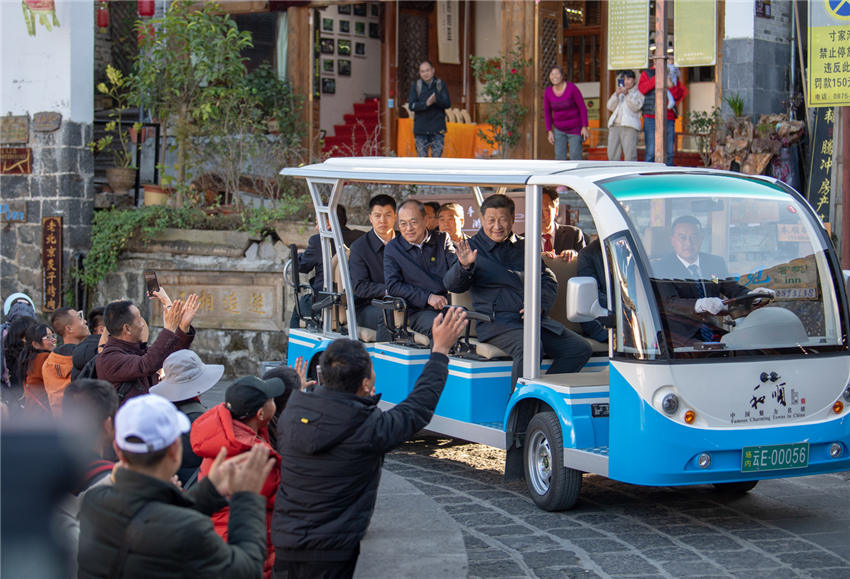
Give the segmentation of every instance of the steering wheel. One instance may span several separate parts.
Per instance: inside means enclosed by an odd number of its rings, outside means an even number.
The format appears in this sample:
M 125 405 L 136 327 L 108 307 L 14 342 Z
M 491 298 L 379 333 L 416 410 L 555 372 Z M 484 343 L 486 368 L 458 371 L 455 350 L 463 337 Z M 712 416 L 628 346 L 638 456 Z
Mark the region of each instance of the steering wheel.
M 740 296 L 727 299 L 723 301 L 727 308 L 728 315 L 735 319 L 746 316 L 752 311 L 765 306 L 773 300 L 775 296 L 768 294 L 754 294 L 750 293 Z

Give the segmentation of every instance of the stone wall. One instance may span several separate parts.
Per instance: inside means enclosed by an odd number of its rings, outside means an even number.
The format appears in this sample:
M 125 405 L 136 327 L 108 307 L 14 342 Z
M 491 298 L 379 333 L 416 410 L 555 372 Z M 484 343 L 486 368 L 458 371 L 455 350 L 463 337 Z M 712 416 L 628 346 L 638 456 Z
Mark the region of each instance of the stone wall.
M 247 241 L 245 250 L 239 257 L 226 257 L 222 252 L 199 243 L 191 243 L 192 232 L 186 232 L 188 241 L 176 241 L 170 229 L 147 247 L 139 243 L 133 243 L 130 250 L 122 254 L 118 270 L 110 275 L 99 285 L 97 294 L 91 300 L 92 306 L 119 299 L 130 299 L 139 306 L 143 316 L 150 323 L 152 340 L 161 327 L 161 308 L 145 296 L 144 270 L 150 269 L 156 271 L 161 284 L 174 300 L 178 297 L 176 287 L 190 288 L 197 293 L 215 294 L 215 287 L 248 287 L 258 283 L 275 285 L 277 303 L 266 303 L 267 323 L 255 327 L 275 327 L 266 330 L 230 328 L 221 329 L 223 322 L 219 303 L 210 301 L 197 315 L 195 325 L 197 333 L 192 348 L 207 363 L 223 364 L 228 377 L 251 374 L 258 375 L 262 362 L 285 360 L 290 316 L 293 308 L 294 293 L 283 281 L 283 269 L 287 257 L 280 246 L 276 251 L 263 248 L 258 252 L 253 242 Z M 281 237 L 303 248 L 312 231 L 299 222 L 280 228 Z M 225 239 L 226 232 L 222 232 L 222 246 L 228 244 L 232 249 L 238 242 L 233 237 Z M 168 245 L 178 251 L 168 252 Z M 218 232 L 199 232 L 205 234 Z
M 722 95 L 727 96 L 735 92 L 744 99 L 744 115 L 753 116 L 756 122 L 759 115 L 786 112 L 789 95 L 791 49 L 797 50 L 791 46 L 791 2 L 773 2 L 771 19 L 751 15 L 754 24 L 752 36 L 723 39 Z M 723 102 L 722 114 L 731 115 L 731 109 Z
M 51 132 L 34 132 L 30 123 L 29 142 L 25 145 L 32 149 L 32 173 L 28 175 L 0 175 L 0 199 L 3 203 L 26 204 L 26 223 L 4 223 L 0 235 L 0 297 L 21 290 L 31 296 L 37 305 L 42 304 L 41 237 L 41 217 L 63 216 L 63 278 L 67 287 L 70 281 L 69 267 L 76 252 L 89 250 L 93 206 L 93 168 L 92 153 L 84 145 L 91 140 L 91 125 L 64 121 L 58 130 Z

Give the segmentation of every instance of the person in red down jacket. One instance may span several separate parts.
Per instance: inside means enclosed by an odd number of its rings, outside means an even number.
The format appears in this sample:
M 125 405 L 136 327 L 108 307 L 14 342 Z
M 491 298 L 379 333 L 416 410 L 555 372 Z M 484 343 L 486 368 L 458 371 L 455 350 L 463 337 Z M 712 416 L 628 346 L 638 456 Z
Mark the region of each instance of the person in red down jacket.
M 237 379 L 225 392 L 225 402 L 212 408 L 196 419 L 191 428 L 190 438 L 193 451 L 203 459 L 200 469 L 199 481 L 207 476 L 216 457 L 223 446 L 227 450 L 227 458 L 249 452 L 253 446 L 260 444 L 269 448 L 271 456 L 277 461 L 266 480 L 261 492 L 266 499 L 267 554 L 264 569 L 264 578 L 270 579 L 274 563 L 274 549 L 271 542 L 270 529 L 275 497 L 280 481 L 280 456 L 269 442 L 268 425 L 275 415 L 276 409 L 274 398 L 284 393 L 285 385 L 280 379 L 261 380 L 253 375 Z M 212 514 L 215 531 L 227 542 L 229 507 Z

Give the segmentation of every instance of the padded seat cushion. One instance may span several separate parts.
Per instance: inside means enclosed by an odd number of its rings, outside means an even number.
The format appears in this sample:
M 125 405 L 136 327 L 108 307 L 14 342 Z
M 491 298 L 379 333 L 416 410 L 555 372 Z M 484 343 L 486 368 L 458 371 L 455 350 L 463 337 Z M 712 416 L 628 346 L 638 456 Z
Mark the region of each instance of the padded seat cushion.
M 358 326 L 358 337 L 361 341 L 370 343 L 376 341 L 376 330 L 369 328 Z

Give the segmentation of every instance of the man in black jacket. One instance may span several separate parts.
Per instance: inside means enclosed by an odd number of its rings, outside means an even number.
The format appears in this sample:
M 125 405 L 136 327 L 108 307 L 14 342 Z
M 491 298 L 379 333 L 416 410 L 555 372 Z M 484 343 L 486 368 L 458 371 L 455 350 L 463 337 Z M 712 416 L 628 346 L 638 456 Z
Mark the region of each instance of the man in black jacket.
M 429 232 L 426 227 L 424 204 L 416 200 L 409 199 L 399 206 L 398 221 L 401 234 L 386 245 L 384 256 L 384 275 L 387 293 L 392 296 L 403 298 L 407 304 L 410 327 L 417 332 L 428 335 L 436 314 L 449 304 L 448 292 L 443 283 L 443 276 L 457 260 L 452 242 L 445 232 Z
M 266 549 L 265 500 L 258 494 L 274 462 L 268 459 L 268 449 L 257 445 L 239 461 L 224 461 L 225 453 L 223 448 L 207 477 L 185 494 L 170 482 L 181 463 L 182 445 L 180 434 L 189 430 L 189 420 L 169 402 L 160 396 L 149 394 L 129 400 L 115 416 L 115 450 L 125 466 L 116 470 L 114 485 L 92 489 L 86 494 L 80 514 L 79 577 L 139 577 L 261 577 Z M 215 532 L 210 515 L 229 504 L 224 495 L 230 495 L 230 514 L 227 544 Z
M 350 246 L 349 270 L 354 292 L 357 321 L 358 325 L 376 330 L 376 341 L 388 341 L 392 338 L 384 322 L 383 311 L 371 304 L 372 299 L 383 298 L 386 294 L 384 271 L 384 248 L 395 237 L 396 203 L 393 198 L 385 194 L 378 194 L 369 201 L 369 219 L 373 229 L 359 238 Z
M 324 291 L 324 269 L 320 234 L 316 233 L 309 238 L 306 249 L 298 255 L 298 264 L 293 264 L 293 267 L 297 266 L 300 273 L 305 274 L 315 271 L 315 275 L 308 280 L 313 293 L 300 296 L 299 301 L 301 311 L 303 315 L 310 315 L 312 304 L 317 301 L 319 292 Z M 336 211 L 344 244 L 349 247 L 365 232 L 358 230 L 353 230 L 347 227 L 347 213 L 344 205 L 337 205 Z M 294 308 L 291 318 L 290 327 L 298 328 L 300 321 Z M 331 243 L 331 256 L 335 255 L 336 249 Z M 318 232 L 319 228 L 318 222 L 315 227 Z
M 507 196 L 498 194 L 489 196 L 481 205 L 482 227 L 469 241 L 458 242 L 456 262 L 444 276 L 446 288 L 458 294 L 470 290 L 474 311 L 493 315 L 494 322 L 481 322 L 475 327 L 479 340 L 492 344 L 509 354 L 513 358 L 512 381 L 515 385 L 522 369 L 524 352 L 523 333 L 523 317 L 526 301 L 524 293 L 524 275 L 525 259 L 524 240 L 512 232 L 515 213 L 515 203 Z M 554 359 L 547 373 L 552 374 L 578 372 L 592 355 L 592 348 L 584 339 L 549 316 L 557 296 L 558 283 L 552 270 L 541 265 L 541 301 L 540 336 L 543 353 Z
M 311 392 L 294 391 L 278 423 L 282 473 L 272 524 L 272 540 L 276 552 L 275 577 L 294 579 L 305 577 L 352 577 L 359 554 L 360 542 L 368 526 L 374 509 L 384 455 L 429 423 L 448 375 L 448 351 L 466 327 L 466 314 L 454 308 L 436 317 L 432 328 L 433 344 L 431 356 L 408 398 L 385 413 L 377 407 L 379 397 L 374 395 L 375 376 L 368 353 L 360 342 L 342 339 L 331 344 L 321 357 L 323 383 Z
M 442 80 L 435 77 L 435 71 L 432 63 L 425 59 L 419 66 L 420 78 L 415 81 L 411 87 L 408 101 L 410 110 L 414 112 L 414 126 L 413 131 L 418 157 L 429 157 L 429 149 L 431 157 L 441 157 L 444 143 L 444 136 L 446 131 L 445 110 L 451 107 L 450 97 L 446 85 Z

